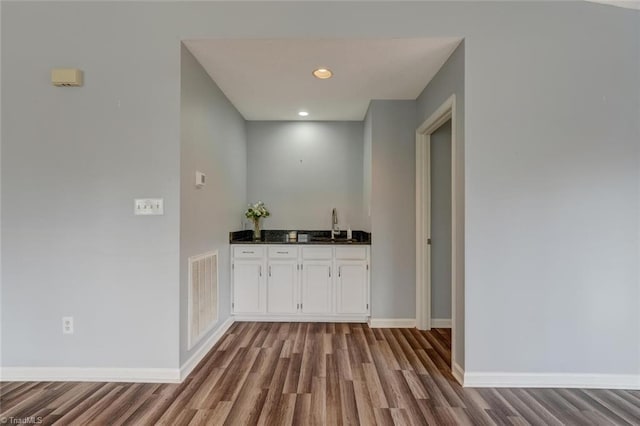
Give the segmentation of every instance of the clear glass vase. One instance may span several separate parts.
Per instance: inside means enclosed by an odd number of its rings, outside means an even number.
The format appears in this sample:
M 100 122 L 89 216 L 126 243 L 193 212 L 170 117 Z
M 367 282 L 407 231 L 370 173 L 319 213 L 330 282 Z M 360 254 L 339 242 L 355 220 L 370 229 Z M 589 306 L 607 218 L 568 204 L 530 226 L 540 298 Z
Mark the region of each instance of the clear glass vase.
M 260 220 L 259 218 L 254 218 L 253 221 L 254 228 L 253 231 L 253 236 L 254 240 L 259 240 L 261 239 Z

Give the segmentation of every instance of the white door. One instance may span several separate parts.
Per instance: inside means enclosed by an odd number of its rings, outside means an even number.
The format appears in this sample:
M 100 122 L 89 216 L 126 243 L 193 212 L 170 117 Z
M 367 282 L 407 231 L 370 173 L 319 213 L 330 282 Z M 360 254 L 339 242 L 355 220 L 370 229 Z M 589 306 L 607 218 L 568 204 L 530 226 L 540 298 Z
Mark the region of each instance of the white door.
M 267 287 L 267 313 L 296 313 L 298 304 L 297 293 L 298 273 L 296 260 L 284 260 L 282 261 L 270 261 L 268 266 Z
M 233 309 L 234 313 L 263 313 L 265 308 L 265 302 L 262 289 L 263 275 L 263 265 L 262 261 L 235 261 L 232 270 L 233 278 Z
M 304 261 L 302 268 L 302 295 L 301 299 L 302 307 L 302 312 L 308 314 L 322 314 L 331 313 L 332 309 L 331 299 L 332 291 L 332 261 Z
M 367 314 L 369 310 L 368 301 L 368 274 L 366 262 L 349 262 L 343 261 L 337 263 L 338 276 L 337 279 L 337 313 L 342 314 Z

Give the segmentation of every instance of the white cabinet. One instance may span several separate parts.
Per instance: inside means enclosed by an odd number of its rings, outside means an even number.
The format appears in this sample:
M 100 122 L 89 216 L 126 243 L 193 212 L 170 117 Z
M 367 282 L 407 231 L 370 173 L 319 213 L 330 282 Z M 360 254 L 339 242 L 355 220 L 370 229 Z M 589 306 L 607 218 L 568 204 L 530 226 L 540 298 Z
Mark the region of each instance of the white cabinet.
M 336 289 L 337 287 L 337 313 L 342 314 L 368 314 L 369 310 L 368 277 L 368 264 L 363 261 L 350 261 L 338 260 L 336 263 L 338 273 Z
M 232 308 L 236 319 L 254 321 L 365 321 L 369 315 L 369 261 L 370 251 L 368 246 L 325 245 L 302 244 L 258 245 L 231 245 L 232 263 Z
M 308 314 L 326 314 L 331 313 L 332 309 L 331 297 L 332 293 L 332 262 L 327 260 L 305 260 L 302 265 L 302 290 L 301 301 L 302 307 L 301 312 Z
M 298 308 L 298 267 L 297 259 L 287 260 L 275 260 L 269 259 L 268 263 L 267 292 L 267 313 L 278 314 L 289 314 L 296 313 Z
M 264 313 L 266 304 L 264 295 L 263 262 L 261 258 L 254 260 L 236 260 L 232 267 L 233 301 L 232 308 L 234 313 Z

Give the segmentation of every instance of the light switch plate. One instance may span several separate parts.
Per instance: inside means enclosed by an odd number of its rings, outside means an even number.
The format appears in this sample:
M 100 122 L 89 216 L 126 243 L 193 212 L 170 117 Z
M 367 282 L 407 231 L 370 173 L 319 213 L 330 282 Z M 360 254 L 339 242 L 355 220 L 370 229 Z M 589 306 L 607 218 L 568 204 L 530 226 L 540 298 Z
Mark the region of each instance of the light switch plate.
M 134 208 L 134 215 L 163 215 L 164 213 L 163 199 L 161 198 L 153 199 L 150 198 L 146 199 L 135 199 Z

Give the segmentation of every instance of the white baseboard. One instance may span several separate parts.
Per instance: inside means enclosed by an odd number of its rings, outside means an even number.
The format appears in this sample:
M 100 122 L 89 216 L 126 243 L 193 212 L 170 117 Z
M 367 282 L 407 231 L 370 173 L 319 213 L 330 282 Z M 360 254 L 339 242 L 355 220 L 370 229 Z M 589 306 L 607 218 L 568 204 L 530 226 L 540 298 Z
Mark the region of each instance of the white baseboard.
M 366 323 L 369 318 L 368 316 L 356 315 L 331 315 L 333 316 L 291 314 L 291 315 L 243 314 L 235 314 L 233 317 L 236 322 L 338 322 L 361 323 Z
M 234 322 L 234 318 L 230 317 L 225 320 L 221 326 L 217 328 L 199 349 L 181 366 L 179 373 L 179 378 L 181 382 L 189 375 L 198 364 L 209 352 L 213 347 L 221 338 Z
M 464 370 L 458 363 L 454 363 L 453 366 L 452 370 L 452 374 L 457 381 L 462 385 L 464 386 L 464 380 L 465 374 Z
M 370 328 L 413 328 L 416 326 L 416 322 L 414 318 L 400 319 L 377 319 L 371 318 L 368 323 Z
M 464 380 L 463 385 L 466 387 L 493 387 L 538 388 L 584 388 L 607 389 L 621 389 L 636 390 L 640 389 L 640 375 L 608 374 L 573 374 L 551 373 L 478 373 L 468 372 L 464 374 Z
M 452 321 L 451 319 L 443 318 L 435 318 L 431 319 L 431 327 L 434 328 L 452 328 Z
M 2 367 L 0 370 L 0 381 L 60 381 L 64 382 L 73 381 L 96 382 L 127 382 L 150 383 L 180 383 L 180 372 L 178 369 L 164 368 L 95 368 L 73 367 Z

